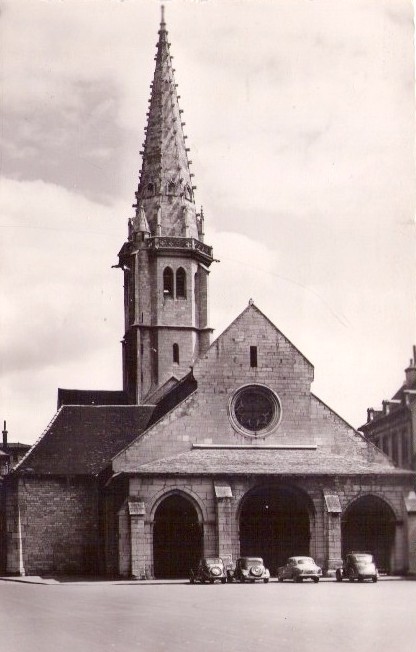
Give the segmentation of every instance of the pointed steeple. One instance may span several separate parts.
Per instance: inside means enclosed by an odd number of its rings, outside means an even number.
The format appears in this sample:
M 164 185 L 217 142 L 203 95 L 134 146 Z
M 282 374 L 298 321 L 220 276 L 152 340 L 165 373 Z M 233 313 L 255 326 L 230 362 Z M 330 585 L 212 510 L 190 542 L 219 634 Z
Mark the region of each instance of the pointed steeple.
M 185 124 L 179 106 L 170 46 L 162 6 L 162 15 L 157 46 L 156 61 L 154 76 L 151 86 L 147 126 L 145 130 L 145 141 L 141 152 L 142 164 L 138 189 L 136 195 L 137 201 L 135 205 L 137 214 L 144 208 L 150 229 L 151 236 L 175 236 L 200 238 L 194 200 L 194 188 L 192 184 L 192 177 L 183 128 Z
M 123 340 L 123 387 L 131 403 L 145 403 L 155 392 L 186 375 L 196 359 L 208 349 L 212 330 L 208 325 L 208 283 L 209 267 L 214 260 L 212 248 L 204 242 L 203 214 L 196 213 L 188 152 L 172 63 L 163 9 L 157 46 L 156 61 L 142 152 L 142 165 L 136 197 L 135 214 L 128 222 L 128 239 L 120 250 L 118 267 L 124 271 L 124 300 L 125 332 Z

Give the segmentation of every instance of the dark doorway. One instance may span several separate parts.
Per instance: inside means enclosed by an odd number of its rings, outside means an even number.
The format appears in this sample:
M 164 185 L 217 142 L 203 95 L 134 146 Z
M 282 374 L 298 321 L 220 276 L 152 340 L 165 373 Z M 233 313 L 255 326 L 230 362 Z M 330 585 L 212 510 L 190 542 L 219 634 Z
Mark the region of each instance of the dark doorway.
M 154 561 L 154 574 L 156 578 L 182 578 L 189 577 L 190 569 L 196 566 L 199 558 L 202 554 L 202 529 L 195 508 L 189 500 L 178 494 L 167 496 L 158 507 L 155 515 L 153 539 Z
M 375 496 L 365 496 L 355 501 L 347 510 L 342 522 L 342 549 L 343 555 L 352 551 L 360 551 L 373 553 L 379 570 L 390 573 L 390 564 L 391 554 L 394 542 L 395 528 L 395 517 L 390 507 L 381 499 Z
M 290 487 L 261 487 L 252 491 L 245 497 L 240 516 L 240 551 L 242 556 L 254 555 L 262 556 L 271 573 L 275 575 L 279 566 L 284 564 L 288 557 L 294 555 L 310 555 L 310 522 L 306 496 Z

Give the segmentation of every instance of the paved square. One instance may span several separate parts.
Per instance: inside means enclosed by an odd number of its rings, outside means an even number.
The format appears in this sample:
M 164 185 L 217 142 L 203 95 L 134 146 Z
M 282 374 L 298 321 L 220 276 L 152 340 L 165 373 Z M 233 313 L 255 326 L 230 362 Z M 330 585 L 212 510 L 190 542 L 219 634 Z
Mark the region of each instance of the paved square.
M 416 581 L 383 579 L 377 583 L 353 584 L 324 580 L 319 583 L 279 584 L 273 579 L 270 584 L 242 585 L 192 585 L 185 583 L 127 583 L 93 582 L 46 585 L 0 582 L 0 649 L 9 652 L 131 652 L 135 650 L 142 652 L 243 652 L 287 651 L 294 652 L 353 652 L 387 651 L 414 652 L 416 637 L 415 605 L 416 601 Z

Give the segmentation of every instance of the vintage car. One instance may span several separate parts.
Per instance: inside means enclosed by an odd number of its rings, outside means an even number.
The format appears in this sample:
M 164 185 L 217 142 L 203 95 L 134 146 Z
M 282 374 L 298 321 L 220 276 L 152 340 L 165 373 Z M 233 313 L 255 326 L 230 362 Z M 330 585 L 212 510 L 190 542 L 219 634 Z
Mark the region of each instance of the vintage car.
M 243 583 L 248 582 L 263 581 L 264 583 L 268 583 L 270 578 L 270 574 L 269 570 L 265 568 L 263 560 L 261 557 L 241 557 L 236 560 L 235 567 L 227 570 L 228 582 L 238 581 Z
M 322 570 L 311 557 L 303 556 L 293 556 L 288 559 L 285 565 L 278 568 L 278 581 L 282 582 L 287 579 L 290 579 L 296 582 L 301 582 L 305 579 L 310 579 L 317 583 L 322 575 Z
M 374 560 L 373 555 L 369 553 L 357 552 L 352 552 L 347 554 L 343 562 L 343 567 L 336 569 L 336 580 L 340 583 L 343 579 L 347 579 L 352 583 L 356 578 L 360 583 L 367 579 L 371 579 L 373 582 L 377 582 L 378 578 L 378 572 Z
M 201 559 L 196 570 L 191 570 L 190 575 L 190 583 L 193 584 L 196 582 L 206 583 L 205 582 L 213 583 L 218 580 L 222 583 L 226 583 L 227 579 L 226 571 L 225 570 L 223 560 L 219 558 L 210 557 Z

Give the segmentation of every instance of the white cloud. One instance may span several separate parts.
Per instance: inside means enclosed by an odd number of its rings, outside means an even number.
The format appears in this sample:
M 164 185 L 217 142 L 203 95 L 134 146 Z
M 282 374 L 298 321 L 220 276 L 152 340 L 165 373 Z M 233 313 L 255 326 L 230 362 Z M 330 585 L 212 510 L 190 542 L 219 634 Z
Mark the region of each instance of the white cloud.
M 415 262 L 413 36 L 412 7 L 408 0 L 294 0 L 208 1 L 175 0 L 167 4 L 166 15 L 198 189 L 197 198 L 205 207 L 207 237 L 221 263 L 211 268 L 211 323 L 219 332 L 245 307 L 250 297 L 315 364 L 315 391 L 356 426 L 364 419 L 366 405 L 392 394 L 400 383 L 416 332 L 414 283 L 411 272 Z M 8 0 L 3 4 L 1 85 L 4 100 L 2 114 L 1 250 L 2 286 L 2 418 L 8 418 L 11 438 L 32 441 L 51 418 L 58 386 L 117 388 L 121 387 L 122 281 L 119 272 L 110 268 L 123 241 L 137 179 L 140 149 L 153 66 L 160 8 L 158 2 L 98 0 Z

